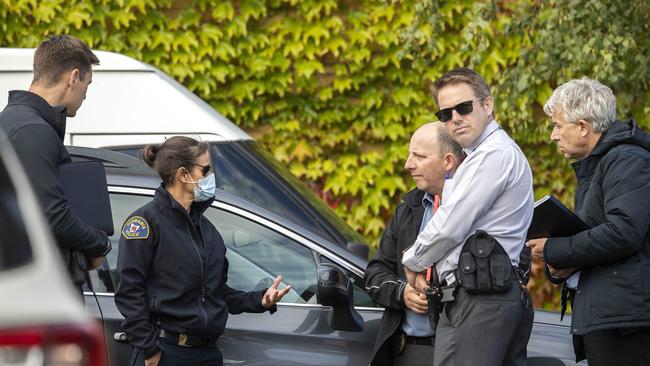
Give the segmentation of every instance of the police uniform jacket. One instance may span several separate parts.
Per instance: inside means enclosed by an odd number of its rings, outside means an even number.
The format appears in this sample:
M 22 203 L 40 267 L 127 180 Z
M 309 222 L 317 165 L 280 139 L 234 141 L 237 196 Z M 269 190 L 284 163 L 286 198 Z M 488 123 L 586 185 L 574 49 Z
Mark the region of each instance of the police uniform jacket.
M 373 348 L 373 358 L 370 365 L 392 365 L 395 357 L 395 352 L 393 336 L 399 328 L 406 309 L 402 295 L 407 282 L 405 276 L 402 263 L 402 252 L 412 245 L 418 235 L 424 213 L 422 202 L 425 192 L 418 189 L 413 189 L 402 197 L 402 201 L 397 207 L 395 213 L 384 232 L 374 259 L 370 261 L 364 274 L 365 289 L 375 303 L 385 308 L 382 318 L 381 327 Z
M 581 335 L 597 330 L 619 328 L 650 327 L 650 140 L 639 128 L 634 121 L 624 122 L 616 121 L 606 132 L 588 157 L 573 164 L 577 180 L 575 199 L 576 213 L 592 228 L 576 235 L 565 238 L 549 238 L 544 249 L 545 260 L 551 266 L 557 268 L 576 268 L 581 270 L 579 282 L 574 295 L 571 333 Z M 578 354 L 579 359 L 585 355 Z
M 38 95 L 27 91 L 14 90 L 9 92 L 8 104 L 0 115 L 0 124 L 13 146 L 27 174 L 59 247 L 70 272 L 77 283 L 83 282 L 83 273 L 80 268 L 75 252 L 80 252 L 89 257 L 98 257 L 106 255 L 110 249 L 106 233 L 87 224 L 71 212 L 68 202 L 64 195 L 59 174 L 59 166 L 71 161 L 68 152 L 63 144 L 66 122 L 66 109 L 62 106 L 51 107 L 47 101 Z
M 263 294 L 266 290 L 250 292 L 245 292 L 230 288 L 227 284 L 228 264 L 224 242 L 218 231 L 203 214 L 213 200 L 193 203 L 189 213 L 161 185 L 156 191 L 153 200 L 130 215 L 123 225 L 120 239 L 117 269 L 119 277 L 119 284 L 115 294 L 115 303 L 125 319 L 122 325 L 129 337 L 132 345 L 143 349 L 145 359 L 154 356 L 158 351 L 156 321 L 163 330 L 186 334 L 215 340 L 223 333 L 229 313 L 234 314 L 245 312 L 263 312 L 267 310 L 261 303 Z

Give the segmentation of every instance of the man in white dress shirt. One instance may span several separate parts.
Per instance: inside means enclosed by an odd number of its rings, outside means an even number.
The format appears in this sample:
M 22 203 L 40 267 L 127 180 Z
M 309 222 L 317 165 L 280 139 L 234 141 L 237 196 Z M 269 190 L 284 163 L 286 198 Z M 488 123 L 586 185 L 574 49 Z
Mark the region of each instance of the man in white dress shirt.
M 455 299 L 445 305 L 436 332 L 434 365 L 526 365 L 526 348 L 532 327 L 533 311 L 529 297 L 516 272 L 533 211 L 532 174 L 526 158 L 515 142 L 502 130 L 494 119 L 493 102 L 487 84 L 479 74 L 464 67 L 448 72 L 434 83 L 434 98 L 440 109 L 436 114 L 456 141 L 462 146 L 467 156 L 452 179 L 446 182 L 443 193 L 444 199 L 437 212 L 419 235 L 413 246 L 405 251 L 403 261 L 409 283 L 423 292 L 428 285 L 424 279 L 423 271 L 432 266 L 443 284 L 456 285 Z M 500 255 L 507 268 L 494 268 L 495 258 L 491 255 L 487 266 L 466 266 L 475 276 L 485 275 L 492 287 L 476 292 L 466 280 L 460 285 L 457 279 L 457 270 L 462 251 L 465 259 L 464 245 L 468 238 L 475 239 L 477 230 L 487 233 L 490 240 L 499 242 L 492 251 L 496 256 Z M 496 279 L 506 280 L 506 284 L 496 291 Z M 470 259 L 478 263 L 482 258 Z

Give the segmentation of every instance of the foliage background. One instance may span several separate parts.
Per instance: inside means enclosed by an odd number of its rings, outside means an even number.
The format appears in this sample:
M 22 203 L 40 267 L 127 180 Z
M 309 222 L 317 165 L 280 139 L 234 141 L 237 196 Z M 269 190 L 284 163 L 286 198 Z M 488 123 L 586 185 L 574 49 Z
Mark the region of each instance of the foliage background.
M 551 192 L 570 205 L 575 181 L 570 166 L 549 142 L 550 126 L 540 107 L 558 84 L 585 75 L 611 86 L 617 94 L 620 118 L 635 117 L 643 127 L 650 127 L 650 30 L 650 10 L 647 1 L 512 0 L 492 1 L 449 0 L 445 1 L 315 0 L 0 0 L 0 47 L 36 47 L 46 34 L 70 33 L 84 40 L 94 48 L 122 53 L 155 66 L 168 73 L 259 140 L 376 247 L 381 232 L 400 196 L 414 185 L 403 169 L 410 134 L 422 123 L 433 120 L 435 108 L 429 90 L 432 81 L 454 67 L 469 66 L 481 73 L 492 87 L 498 121 L 524 149 L 534 171 L 536 198 Z M 558 307 L 554 289 L 538 275 L 532 285 L 535 304 L 547 307 Z

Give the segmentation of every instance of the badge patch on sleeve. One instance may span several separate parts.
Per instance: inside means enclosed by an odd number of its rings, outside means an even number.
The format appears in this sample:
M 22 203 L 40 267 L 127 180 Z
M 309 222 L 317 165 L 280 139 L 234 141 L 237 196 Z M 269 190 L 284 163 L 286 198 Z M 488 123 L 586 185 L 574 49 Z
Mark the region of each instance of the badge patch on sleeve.
M 147 239 L 149 236 L 150 229 L 149 225 L 143 217 L 137 216 L 133 216 L 126 221 L 122 229 L 122 234 L 125 238 L 130 240 L 135 239 Z

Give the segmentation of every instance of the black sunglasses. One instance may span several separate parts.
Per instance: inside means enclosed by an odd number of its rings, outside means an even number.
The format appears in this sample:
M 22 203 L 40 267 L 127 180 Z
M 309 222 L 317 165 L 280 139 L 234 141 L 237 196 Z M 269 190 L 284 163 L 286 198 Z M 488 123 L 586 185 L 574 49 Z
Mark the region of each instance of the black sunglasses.
M 484 99 L 485 98 L 478 98 L 476 99 L 462 102 L 452 107 L 439 110 L 439 111 L 435 112 L 436 117 L 442 122 L 446 122 L 451 120 L 453 114 L 453 110 L 456 110 L 459 114 L 463 116 L 473 112 L 473 102 Z
M 186 164 L 191 164 L 189 165 L 197 166 L 201 168 L 201 172 L 204 177 L 208 175 L 211 171 L 211 166 L 209 165 L 202 165 L 178 158 L 174 156 L 168 155 L 168 158 L 170 158 Z

